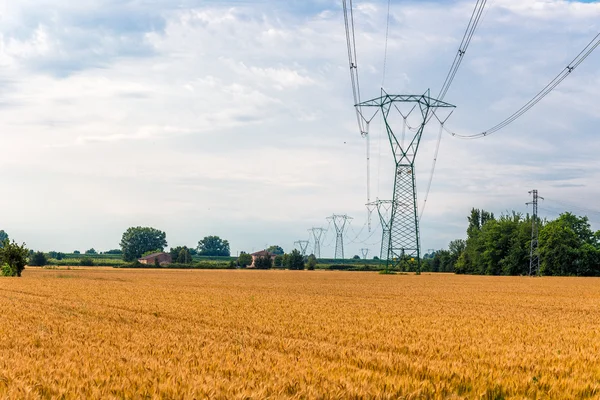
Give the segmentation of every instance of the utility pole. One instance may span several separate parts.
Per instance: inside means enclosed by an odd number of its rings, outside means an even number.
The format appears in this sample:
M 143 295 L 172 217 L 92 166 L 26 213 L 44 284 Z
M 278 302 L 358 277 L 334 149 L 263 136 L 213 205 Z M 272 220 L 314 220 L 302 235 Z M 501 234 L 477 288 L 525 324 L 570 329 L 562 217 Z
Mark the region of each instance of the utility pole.
M 442 126 L 445 121 L 437 117 L 436 112 L 441 109 L 454 109 L 455 106 L 429 96 L 429 90 L 422 95 L 391 95 L 381 88 L 381 96 L 374 99 L 356 104 L 357 111 L 364 121 L 371 121 L 363 116 L 364 108 L 376 108 L 373 117 L 380 112 L 382 116 L 395 162 L 393 198 L 392 203 L 391 217 L 389 223 L 390 233 L 389 248 L 387 254 L 387 264 L 396 267 L 411 262 L 417 262 L 416 272 L 420 274 L 421 264 L 421 255 L 415 172 L 415 165 L 417 153 L 426 124 L 435 116 Z M 418 122 L 413 133 L 406 131 L 407 119 L 417 109 Z M 399 127 L 392 127 L 393 121 L 399 117 L 403 118 L 403 127 L 401 137 L 393 130 Z M 399 107 L 405 106 L 409 111 L 404 114 Z
M 532 236 L 530 250 L 530 257 L 529 276 L 535 275 L 539 274 L 540 270 L 539 248 L 538 225 L 538 203 L 539 199 L 545 200 L 544 198 L 539 196 L 538 190 L 533 190 L 529 192 L 533 199 L 532 202 L 525 203 L 526 205 L 533 205 L 532 225 Z
M 322 228 L 314 228 L 314 227 L 308 230 L 311 234 L 314 240 L 314 254 L 317 259 L 321 258 L 320 257 L 320 245 L 322 237 L 326 229 Z
M 299 246 L 300 248 L 301 255 L 304 257 L 306 254 L 307 249 L 309 244 L 309 241 L 301 240 L 294 242 L 294 244 Z
M 366 260 L 369 252 L 369 249 L 367 249 L 363 248 L 362 250 L 361 248 L 361 252 L 364 260 Z
M 337 215 L 335 214 L 330 217 L 326 218 L 332 222 L 336 230 L 336 235 L 335 260 L 343 260 L 344 258 L 343 234 L 345 230 L 346 225 L 348 221 L 354 219 L 346 215 Z

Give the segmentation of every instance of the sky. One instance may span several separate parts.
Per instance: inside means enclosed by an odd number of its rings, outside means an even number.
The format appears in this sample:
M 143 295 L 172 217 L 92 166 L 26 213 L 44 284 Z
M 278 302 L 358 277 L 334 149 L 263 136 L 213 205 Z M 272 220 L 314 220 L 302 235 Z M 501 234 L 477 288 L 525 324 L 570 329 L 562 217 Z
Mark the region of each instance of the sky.
M 122 233 L 130 226 L 150 226 L 166 231 L 169 245 L 194 245 L 206 235 L 218 235 L 230 241 L 232 253 L 256 251 L 275 244 L 291 251 L 296 240 L 309 240 L 309 227 L 327 228 L 320 255 L 333 257 L 335 234 L 326 218 L 335 213 L 353 217 L 345 233 L 346 258 L 368 248 L 370 257 L 378 253 L 381 232 L 375 216 L 368 229 L 366 140 L 360 136 L 354 114 L 341 1 L 325 0 L 266 1 L 134 0 L 32 0 L 0 1 L 0 207 L 0 227 L 16 240 L 43 251 L 106 250 L 118 247 Z M 499 214 L 513 210 L 527 214 L 530 189 L 540 190 L 542 217 L 554 218 L 565 209 L 589 215 L 593 229 L 600 230 L 600 149 L 598 91 L 600 84 L 600 53 L 598 49 L 544 100 L 515 123 L 484 139 L 466 141 L 444 133 L 429 198 L 420 223 L 423 249 L 445 248 L 450 240 L 466 237 L 467 216 L 473 206 Z M 445 101 L 458 106 L 445 126 L 456 133 L 469 134 L 485 131 L 517 110 L 566 67 L 600 30 L 600 2 L 549 0 L 490 0 L 480 25 Z M 378 97 L 382 85 L 389 93 L 408 94 L 437 93 L 451 65 L 474 6 L 474 1 L 391 1 L 385 81 L 383 74 L 388 1 L 355 1 L 357 53 L 363 99 Z M 378 119 L 370 125 L 370 199 L 390 199 L 393 185 L 391 150 Z M 416 168 L 419 205 L 422 209 L 440 125 L 432 123 L 425 130 Z

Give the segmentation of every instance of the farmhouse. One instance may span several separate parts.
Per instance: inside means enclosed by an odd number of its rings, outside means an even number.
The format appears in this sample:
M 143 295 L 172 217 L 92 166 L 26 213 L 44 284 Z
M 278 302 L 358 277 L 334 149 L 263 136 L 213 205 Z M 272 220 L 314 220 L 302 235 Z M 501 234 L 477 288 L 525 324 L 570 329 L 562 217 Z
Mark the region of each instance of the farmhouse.
M 155 253 L 139 258 L 138 261 L 142 264 L 153 264 L 157 263 L 161 265 L 168 264 L 172 263 L 172 258 L 170 254 L 166 253 Z
M 269 252 L 266 250 L 262 250 L 251 254 L 252 258 L 252 264 L 248 267 L 250 268 L 254 268 L 255 266 L 255 260 L 259 257 L 270 256 L 272 260 L 274 260 L 276 256 L 274 253 Z

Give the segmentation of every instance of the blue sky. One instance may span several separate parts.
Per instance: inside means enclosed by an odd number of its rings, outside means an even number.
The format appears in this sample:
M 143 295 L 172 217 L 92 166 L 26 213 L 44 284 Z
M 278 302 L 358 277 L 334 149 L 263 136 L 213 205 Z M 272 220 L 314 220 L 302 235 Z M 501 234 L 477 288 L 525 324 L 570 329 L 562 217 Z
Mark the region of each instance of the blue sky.
M 377 252 L 378 227 L 371 234 L 366 227 L 366 175 L 365 142 L 358 133 L 354 120 L 340 1 L 97 1 L 27 0 L 0 4 L 0 139 L 5 150 L 0 158 L 5 196 L 0 199 L 0 228 L 35 249 L 64 251 L 117 248 L 122 232 L 131 225 L 153 226 L 166 231 L 169 245 L 192 245 L 206 235 L 217 234 L 230 240 L 234 252 L 258 250 L 271 243 L 291 249 L 294 241 L 308 238 L 307 228 L 327 225 L 326 216 L 343 212 L 355 217 L 347 235 L 347 256 L 367 247 Z M 499 213 L 508 210 L 527 212 L 528 191 L 536 187 L 548 200 L 547 211 L 554 201 L 599 210 L 598 129 L 597 89 L 600 82 L 600 52 L 594 53 L 552 94 L 516 123 L 484 140 L 460 141 L 445 134 L 429 201 L 421 223 L 423 248 L 444 248 L 451 239 L 464 237 L 468 212 L 474 206 Z M 465 134 L 490 128 L 521 106 L 548 82 L 600 31 L 600 3 L 594 2 L 496 0 L 491 3 L 446 100 L 458 106 L 447 127 Z M 399 93 L 438 90 L 455 54 L 475 2 L 469 1 L 435 2 L 392 2 L 386 90 Z M 355 1 L 361 78 L 365 98 L 377 94 L 381 85 L 387 2 Z M 391 192 L 390 154 L 378 123 L 372 124 L 372 197 L 388 198 Z M 421 205 L 438 132 L 432 126 L 426 133 L 416 171 Z M 333 253 L 332 246 L 323 248 L 324 257 Z M 331 244 L 331 230 L 324 242 Z

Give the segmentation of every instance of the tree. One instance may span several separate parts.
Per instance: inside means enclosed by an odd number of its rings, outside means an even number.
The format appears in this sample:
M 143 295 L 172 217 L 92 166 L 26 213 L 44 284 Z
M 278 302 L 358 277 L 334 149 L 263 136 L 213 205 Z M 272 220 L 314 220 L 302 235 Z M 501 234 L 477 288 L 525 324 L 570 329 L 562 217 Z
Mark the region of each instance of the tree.
M 46 255 L 42 252 L 38 251 L 31 255 L 29 259 L 29 265 L 34 266 L 43 266 L 47 265 L 47 259 Z
M 297 249 L 294 249 L 289 255 L 288 264 L 288 268 L 291 270 L 303 270 L 305 266 L 304 263 L 304 258 L 301 254 Z
M 317 264 L 317 259 L 315 255 L 313 254 L 312 254 L 308 257 L 307 264 L 307 269 L 310 270 L 314 270 Z
M 277 267 L 281 267 L 283 266 L 284 256 L 282 255 L 276 255 L 274 258 L 274 266 Z
M 9 237 L 8 235 L 4 230 L 0 230 L 0 247 L 2 247 L 4 242 L 9 239 Z
M 124 252 L 120 249 L 112 249 L 107 251 L 103 254 L 118 255 L 122 255 L 123 253 Z
M 271 256 L 267 254 L 266 255 L 257 257 L 254 261 L 254 267 L 257 269 L 271 269 L 273 264 L 273 260 Z
M 65 258 L 65 254 L 61 252 L 54 251 L 50 251 L 48 254 L 49 258 L 52 258 L 57 260 L 61 260 Z
M 282 247 L 281 247 L 277 245 L 273 245 L 265 249 L 270 253 L 271 253 L 275 255 L 282 255 L 285 253 Z
M 183 247 L 180 251 L 176 260 L 177 263 L 187 264 L 191 264 L 192 262 L 192 257 L 188 249 Z
M 190 249 L 186 246 L 179 246 L 170 249 L 170 254 L 173 262 L 184 264 L 191 264 L 193 260 L 192 255 Z
M 76 250 L 72 253 L 77 255 L 81 254 L 80 251 Z
M 251 255 L 244 252 L 241 252 L 238 258 L 237 263 L 239 266 L 244 268 L 252 264 L 252 257 Z
M 593 247 L 594 235 L 591 230 L 587 221 L 587 217 L 579 218 L 570 213 L 565 213 L 553 221 L 547 223 L 540 231 L 540 271 L 542 275 L 578 275 L 588 270 L 589 266 L 583 266 L 579 258 L 582 248 L 588 260 L 593 260 L 593 256 L 584 245 L 587 244 Z
M 230 248 L 228 240 L 224 240 L 217 236 L 208 236 L 203 239 L 199 241 L 197 249 L 200 255 L 205 256 L 230 256 Z
M 123 252 L 123 257 L 125 261 L 131 262 L 141 257 L 144 252 L 154 250 L 163 251 L 167 244 L 165 232 L 149 227 L 130 227 L 123 234 L 120 245 Z
M 5 239 L 0 247 L 0 262 L 1 274 L 4 276 L 20 277 L 27 263 L 27 258 L 29 254 L 29 250 L 25 248 L 25 244 L 19 245 L 13 241 L 12 243 L 7 239 Z
M 97 251 L 93 248 L 90 249 L 85 251 L 85 254 L 88 255 L 96 255 L 97 253 Z

